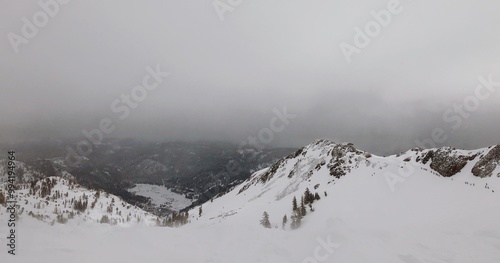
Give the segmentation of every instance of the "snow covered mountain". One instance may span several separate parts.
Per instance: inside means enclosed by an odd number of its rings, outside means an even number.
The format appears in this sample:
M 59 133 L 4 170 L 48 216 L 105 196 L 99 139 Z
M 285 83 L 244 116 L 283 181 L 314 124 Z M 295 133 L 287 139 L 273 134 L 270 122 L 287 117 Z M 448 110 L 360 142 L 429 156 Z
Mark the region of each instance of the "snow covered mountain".
M 202 205 L 194 209 L 189 212 L 192 223 L 185 228 L 222 227 L 236 226 L 240 229 L 255 229 L 262 220 L 264 211 L 268 214 L 271 227 L 276 229 L 270 231 L 296 232 L 301 234 L 284 235 L 288 238 L 297 238 L 295 243 L 289 242 L 291 247 L 299 247 L 301 251 L 293 251 L 294 259 L 289 259 L 286 253 L 275 255 L 275 262 L 400 262 L 408 263 L 423 262 L 497 262 L 500 257 L 500 145 L 471 151 L 454 149 L 448 147 L 436 149 L 413 149 L 397 155 L 382 157 L 358 150 L 351 144 L 338 144 L 325 140 L 319 140 L 280 160 L 270 167 L 257 172 L 249 179 L 226 194 Z M 318 196 L 312 201 L 306 201 L 306 214 L 300 221 L 300 229 L 288 231 L 294 227 L 291 219 L 295 213 L 292 206 L 294 197 L 298 202 L 299 210 L 306 191 Z M 331 247 L 314 256 L 315 247 L 330 242 Z M 283 224 L 283 217 L 287 217 L 287 223 Z
M 362 178 L 361 184 L 366 184 L 373 180 L 378 183 L 372 187 L 378 186 L 394 192 L 399 188 L 405 189 L 404 182 L 414 178 L 427 178 L 443 180 L 443 177 L 452 177 L 448 181 L 460 181 L 466 184 L 478 182 L 489 192 L 495 193 L 495 187 L 500 180 L 500 145 L 476 150 L 459 150 L 449 147 L 445 147 L 437 149 L 420 149 L 416 148 L 400 154 L 386 157 L 380 157 L 357 149 L 350 143 L 338 144 L 325 140 L 319 140 L 312 144 L 302 148 L 272 165 L 253 174 L 249 179 L 226 194 L 219 197 L 212 203 L 221 204 L 228 208 L 233 204 L 239 207 L 262 200 L 270 204 L 278 204 L 284 199 L 291 204 L 293 196 L 299 198 L 307 187 L 311 192 L 323 195 L 338 188 L 337 184 L 346 180 L 354 180 Z M 204 206 L 215 206 L 207 202 Z
M 126 226 L 138 224 L 150 225 L 156 225 L 158 218 L 151 214 L 144 211 L 140 208 L 127 203 L 117 196 L 97 190 L 89 190 L 79 185 L 72 179 L 66 179 L 59 177 L 48 177 L 28 184 L 17 184 L 18 188 L 15 193 L 17 204 L 19 208 L 16 215 L 20 218 L 27 217 L 31 217 L 50 224 L 91 224 L 96 223 Z M 5 208 L 0 211 L 0 217 L 7 217 Z M 1 189 L 7 189 L 6 183 L 0 183 Z M 1 191 L 0 194 L 0 200 L 5 200 L 5 196 Z
M 476 150 L 459 150 L 447 147 L 436 149 L 413 149 L 397 155 L 381 157 L 357 149 L 351 144 L 339 144 L 325 140 L 319 140 L 281 159 L 268 168 L 255 172 L 248 180 L 211 200 L 188 211 L 190 223 L 178 228 L 137 226 L 129 228 L 114 227 L 107 224 L 84 224 L 79 228 L 68 228 L 68 224 L 57 224 L 52 228 L 42 227 L 38 221 L 28 217 L 21 219 L 19 228 L 30 236 L 22 235 L 23 249 L 11 262 L 98 262 L 102 261 L 135 262 L 139 260 L 151 262 L 214 263 L 234 262 L 305 263 L 332 262 L 352 263 L 371 262 L 398 263 L 464 263 L 477 262 L 494 263 L 500 260 L 500 145 Z M 100 216 L 89 218 L 92 213 L 82 213 L 91 223 Z M 110 203 L 110 199 L 102 199 L 104 209 Z M 89 193 L 89 202 L 94 199 L 96 193 Z M 56 251 L 57 256 L 39 251 Z M 32 236 L 43 236 L 42 243 Z M 66 187 L 67 182 L 61 182 L 58 187 Z M 297 209 L 293 207 L 293 199 L 297 200 Z M 35 206 L 36 199 L 27 205 Z M 0 227 L 0 235 L 7 234 Z M 94 242 L 97 235 L 100 241 Z

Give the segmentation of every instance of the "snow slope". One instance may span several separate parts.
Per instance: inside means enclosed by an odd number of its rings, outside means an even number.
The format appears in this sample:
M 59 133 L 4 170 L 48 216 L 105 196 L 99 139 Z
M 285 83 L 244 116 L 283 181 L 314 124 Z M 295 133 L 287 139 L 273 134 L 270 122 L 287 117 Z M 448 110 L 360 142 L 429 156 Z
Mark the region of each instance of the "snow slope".
M 264 211 L 269 212 L 271 224 L 281 229 L 282 217 L 286 214 L 290 219 L 293 196 L 299 199 L 306 188 L 321 195 L 321 199 L 313 204 L 314 210 L 303 219 L 301 228 L 292 232 L 302 233 L 307 241 L 298 241 L 295 247 L 303 248 L 301 252 L 312 252 L 317 244 L 316 239 L 329 236 L 340 247 L 328 257 L 328 262 L 474 262 L 498 262 L 500 256 L 500 177 L 480 178 L 473 176 L 470 171 L 480 157 L 486 154 L 491 148 L 468 151 L 453 150 L 452 155 L 474 156 L 461 171 L 449 178 L 442 177 L 430 167 L 432 163 L 422 164 L 418 157 L 427 155 L 430 150 L 414 150 L 395 156 L 383 157 L 373 156 L 347 145 L 339 145 L 326 141 L 319 141 L 282 160 L 273 167 L 259 171 L 243 184 L 211 203 L 204 203 L 202 216 L 198 218 L 195 207 L 190 214 L 194 223 L 186 228 L 219 225 L 236 225 L 245 228 L 258 223 Z M 295 251 L 290 253 L 298 255 L 295 262 L 321 262 L 320 258 L 302 261 L 309 255 Z
M 37 182 L 31 186 L 30 184 L 22 184 L 18 186 L 22 189 L 16 189 L 16 200 L 19 207 L 18 212 L 20 217 L 32 217 L 49 224 L 68 224 L 72 225 L 85 224 L 93 225 L 101 223 L 101 219 L 105 216 L 109 219 L 109 224 L 116 224 L 122 226 L 129 226 L 138 224 L 155 225 L 157 217 L 137 207 L 127 203 L 120 198 L 114 195 L 84 188 L 69 180 L 58 177 L 48 177 Z M 75 208 L 75 202 L 79 201 L 83 202 L 87 201 L 85 208 L 79 209 Z M 4 206 L 0 211 L 0 218 L 5 219 L 9 216 Z M 6 190 L 6 183 L 1 183 L 0 187 Z

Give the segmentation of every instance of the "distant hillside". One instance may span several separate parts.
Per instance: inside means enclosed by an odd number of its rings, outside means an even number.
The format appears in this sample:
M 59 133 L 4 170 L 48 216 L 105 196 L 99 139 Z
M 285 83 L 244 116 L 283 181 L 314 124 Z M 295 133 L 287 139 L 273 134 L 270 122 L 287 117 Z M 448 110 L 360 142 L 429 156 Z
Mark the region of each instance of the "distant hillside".
M 16 193 L 16 200 L 19 207 L 17 214 L 20 217 L 30 216 L 44 222 L 52 224 L 58 223 L 63 224 L 69 223 L 74 224 L 97 223 L 126 226 L 139 224 L 146 225 L 156 225 L 160 219 L 153 215 L 144 211 L 138 207 L 131 205 L 127 203 L 119 197 L 100 191 L 90 190 L 78 185 L 74 180 L 57 177 L 48 177 L 31 183 L 19 184 Z M 5 200 L 5 190 L 0 193 L 0 200 Z M 0 216 L 5 217 L 6 209 L 1 209 Z M 0 184 L 1 188 L 6 190 L 6 183 Z
M 182 199 L 188 198 L 191 202 L 182 202 L 188 205 L 202 203 L 247 179 L 252 173 L 269 165 L 296 149 L 283 148 L 279 149 L 264 149 L 260 150 L 249 148 L 240 149 L 235 145 L 226 143 L 214 142 L 189 143 L 181 142 L 154 143 L 128 139 L 121 140 L 105 140 L 103 144 L 94 146 L 92 153 L 75 166 L 68 165 L 65 161 L 66 154 L 65 147 L 74 145 L 74 142 L 55 141 L 39 143 L 26 143 L 8 146 L 16 151 L 18 162 L 18 182 L 28 182 L 32 180 L 52 176 L 64 177 L 69 176 L 85 187 L 93 189 L 102 189 L 112 194 L 119 196 L 128 202 L 136 205 L 147 206 L 149 211 L 161 214 L 172 212 L 174 208 L 169 204 L 148 206 L 149 198 L 128 191 L 137 184 L 145 184 L 162 186 L 176 194 Z M 0 168 L 5 161 L 0 158 Z M 0 169 L 1 176 L 5 169 Z M 175 210 L 182 208 L 176 206 Z

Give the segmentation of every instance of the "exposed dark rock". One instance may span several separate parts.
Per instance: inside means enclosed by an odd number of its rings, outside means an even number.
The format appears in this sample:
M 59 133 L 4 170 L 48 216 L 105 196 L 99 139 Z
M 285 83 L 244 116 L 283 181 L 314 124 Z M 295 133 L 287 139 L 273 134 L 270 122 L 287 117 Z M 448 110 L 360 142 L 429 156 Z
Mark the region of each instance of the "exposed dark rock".
M 493 172 L 500 163 L 500 145 L 498 145 L 489 151 L 489 153 L 482 157 L 480 159 L 473 168 L 471 173 L 475 176 L 483 178 L 486 177 L 491 177 L 493 174 Z
M 301 154 L 304 150 L 304 147 L 303 147 L 299 149 L 286 157 L 286 159 L 292 159 L 296 157 Z
M 428 164 L 427 163 L 434 155 L 434 151 L 429 151 L 422 160 L 423 165 L 424 164 Z
M 283 159 L 282 159 L 273 164 L 260 178 L 261 182 L 264 183 L 265 183 L 272 178 L 278 169 L 284 164 L 285 164 L 288 157 Z
M 446 147 L 435 151 L 430 151 L 423 160 L 424 165 L 430 158 L 432 161 L 430 167 L 441 175 L 445 177 L 449 177 L 454 175 L 460 172 L 467 164 L 470 159 L 470 156 L 464 155 L 460 155 L 452 151 L 455 149 Z
M 326 163 L 327 162 L 323 161 L 322 162 L 317 164 L 315 168 L 316 171 L 317 169 L 317 171 L 321 169 L 321 167 L 325 165 Z
M 334 147 L 330 153 L 333 157 L 327 167 L 328 167 L 330 171 L 330 175 L 339 178 L 347 174 L 351 170 L 349 165 L 347 165 L 344 159 L 350 153 L 357 154 L 359 155 L 363 153 L 358 150 L 351 144 L 339 144 Z M 353 161 L 349 160 L 350 164 Z
M 330 166 L 329 164 L 330 171 L 330 175 L 335 177 L 338 179 L 343 176 L 347 174 L 346 173 L 345 169 L 342 164 L 344 163 L 344 160 L 339 160 L 336 162 L 334 162 L 334 164 Z

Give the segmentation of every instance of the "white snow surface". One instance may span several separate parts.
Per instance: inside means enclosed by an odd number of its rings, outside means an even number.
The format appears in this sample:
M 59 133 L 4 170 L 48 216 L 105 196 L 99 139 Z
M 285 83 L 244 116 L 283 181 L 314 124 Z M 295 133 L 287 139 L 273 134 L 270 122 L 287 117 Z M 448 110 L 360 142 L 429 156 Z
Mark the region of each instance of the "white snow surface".
M 127 191 L 134 193 L 134 194 L 150 198 L 153 205 L 159 207 L 162 205 L 164 205 L 171 210 L 178 211 L 182 209 L 187 207 L 192 204 L 192 200 L 185 197 L 184 195 L 178 194 L 174 192 L 168 188 L 163 186 L 148 184 L 137 184 L 132 188 Z

